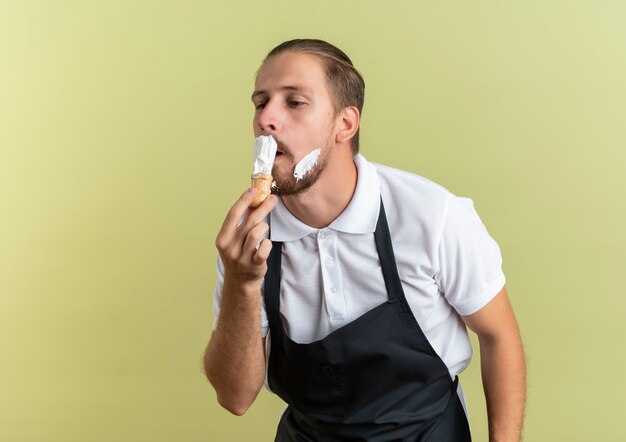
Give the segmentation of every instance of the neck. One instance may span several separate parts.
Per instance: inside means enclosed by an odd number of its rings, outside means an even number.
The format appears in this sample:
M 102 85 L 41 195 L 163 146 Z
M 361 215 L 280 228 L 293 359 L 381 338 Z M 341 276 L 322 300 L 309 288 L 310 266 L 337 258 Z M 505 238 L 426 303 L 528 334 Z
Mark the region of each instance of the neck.
M 282 200 L 287 209 L 299 220 L 310 227 L 323 228 L 332 223 L 348 206 L 355 192 L 357 181 L 357 170 L 352 151 L 349 147 L 333 151 L 325 169 L 321 174 L 315 184 L 305 191 L 299 194 L 284 196 Z

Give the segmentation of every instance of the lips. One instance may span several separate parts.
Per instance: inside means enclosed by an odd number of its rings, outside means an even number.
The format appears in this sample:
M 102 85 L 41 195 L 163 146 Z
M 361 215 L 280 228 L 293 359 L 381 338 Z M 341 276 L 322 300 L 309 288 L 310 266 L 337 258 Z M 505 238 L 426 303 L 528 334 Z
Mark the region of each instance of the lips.
M 277 140 L 277 148 L 276 157 L 278 157 L 289 154 L 287 148 L 286 150 L 284 144 Z

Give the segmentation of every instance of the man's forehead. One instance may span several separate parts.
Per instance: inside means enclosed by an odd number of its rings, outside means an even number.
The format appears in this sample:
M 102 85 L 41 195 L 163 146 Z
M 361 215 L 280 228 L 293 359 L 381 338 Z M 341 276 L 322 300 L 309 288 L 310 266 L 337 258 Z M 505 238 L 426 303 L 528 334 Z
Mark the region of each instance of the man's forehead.
M 325 82 L 325 73 L 321 62 L 315 55 L 303 53 L 286 52 L 281 54 L 276 55 L 267 60 L 260 68 L 256 80 L 255 91 L 269 89 L 305 91 L 311 92 L 315 88 L 316 83 Z

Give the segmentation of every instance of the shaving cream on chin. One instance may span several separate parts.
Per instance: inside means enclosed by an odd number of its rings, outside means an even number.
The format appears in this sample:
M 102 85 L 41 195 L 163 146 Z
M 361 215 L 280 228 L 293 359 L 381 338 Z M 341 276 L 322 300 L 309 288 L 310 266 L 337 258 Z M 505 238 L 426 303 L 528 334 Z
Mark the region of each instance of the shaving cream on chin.
M 304 177 L 307 173 L 311 171 L 314 166 L 316 165 L 319 158 L 321 151 L 320 147 L 309 153 L 296 164 L 293 176 L 298 181 Z

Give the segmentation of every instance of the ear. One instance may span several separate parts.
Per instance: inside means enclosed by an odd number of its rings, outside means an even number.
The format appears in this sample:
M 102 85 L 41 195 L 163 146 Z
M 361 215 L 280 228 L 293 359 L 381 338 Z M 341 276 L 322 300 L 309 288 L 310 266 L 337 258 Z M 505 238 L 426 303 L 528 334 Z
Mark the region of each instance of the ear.
M 335 138 L 335 142 L 339 144 L 342 143 L 349 142 L 358 130 L 360 122 L 360 115 L 358 109 L 354 106 L 345 106 L 340 112 L 338 116 L 338 121 L 337 132 Z

